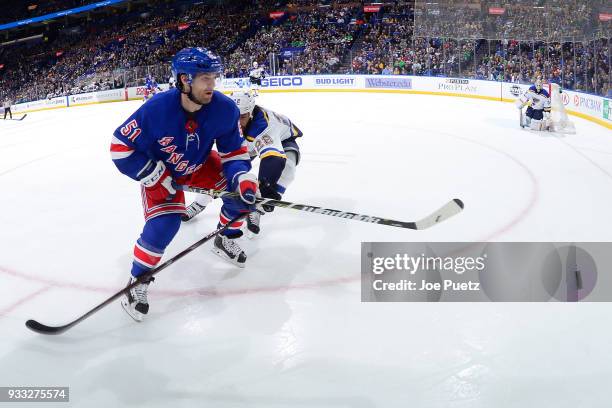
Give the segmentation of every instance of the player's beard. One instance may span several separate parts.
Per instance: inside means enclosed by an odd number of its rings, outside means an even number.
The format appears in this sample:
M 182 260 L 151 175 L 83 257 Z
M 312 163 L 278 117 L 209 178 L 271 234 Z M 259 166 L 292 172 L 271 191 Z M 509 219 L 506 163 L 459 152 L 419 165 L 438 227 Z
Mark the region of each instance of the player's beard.
M 199 92 L 193 93 L 193 89 L 192 87 L 191 93 L 195 102 L 201 105 L 207 104 L 211 102 L 213 89 L 208 89 L 202 90 Z
M 194 88 L 190 87 L 188 92 L 184 92 L 193 103 L 200 105 L 205 105 L 211 102 L 212 98 L 212 94 L 213 90 L 211 89 L 206 89 L 199 91 L 194 92 Z

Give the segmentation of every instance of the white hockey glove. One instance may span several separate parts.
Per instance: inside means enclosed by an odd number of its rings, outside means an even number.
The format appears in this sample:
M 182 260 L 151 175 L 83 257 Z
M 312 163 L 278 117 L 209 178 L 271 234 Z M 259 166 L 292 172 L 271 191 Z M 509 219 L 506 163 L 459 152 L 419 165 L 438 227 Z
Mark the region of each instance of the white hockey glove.
M 524 106 L 524 104 L 522 100 L 518 99 L 515 102 L 515 104 L 518 109 L 522 109 Z

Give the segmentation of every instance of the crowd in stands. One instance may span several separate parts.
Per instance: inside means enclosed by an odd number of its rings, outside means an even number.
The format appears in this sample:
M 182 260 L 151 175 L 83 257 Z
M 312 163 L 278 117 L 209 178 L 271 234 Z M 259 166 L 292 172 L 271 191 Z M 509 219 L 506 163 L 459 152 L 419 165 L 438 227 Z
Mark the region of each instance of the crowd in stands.
M 56 12 L 91 4 L 92 0 L 34 0 L 30 1 L 16 0 L 5 0 L 0 3 L 1 11 L 0 16 L 0 24 L 8 23 L 40 16 Z
M 127 86 L 130 78 L 122 74 L 132 68 L 153 65 L 169 60 L 177 51 L 185 47 L 202 43 L 202 38 L 206 38 L 206 45 L 223 55 L 228 53 L 240 34 L 250 25 L 253 16 L 242 8 L 230 6 L 222 8 L 203 6 L 193 7 L 184 12 L 158 9 L 153 12 L 142 13 L 137 10 L 129 15 L 116 16 L 80 27 L 76 34 L 61 35 L 54 42 L 8 48 L 0 57 L 9 65 L 4 73 L 0 70 L 0 89 L 5 93 L 11 92 L 15 100 L 60 96 L 90 89 L 97 89 L 98 78 L 102 76 L 112 78 L 104 82 L 122 83 Z M 21 58 L 24 48 L 31 58 Z M 157 78 L 162 82 L 166 82 L 168 73 L 164 71 L 165 78 Z
M 343 6 L 333 8 L 325 8 L 308 11 L 299 11 L 278 24 L 263 27 L 260 31 L 227 57 L 225 75 L 229 77 L 239 77 L 248 76 L 248 72 L 252 65 L 252 61 L 267 63 L 270 52 L 279 56 L 279 66 L 278 75 L 311 73 L 324 74 L 337 72 L 341 59 L 347 52 L 353 43 L 358 26 L 355 22 L 360 13 L 360 7 Z
M 459 76 L 483 79 L 529 82 L 539 75 L 562 84 L 564 88 L 582 90 L 605 95 L 610 93 L 610 37 L 595 37 L 594 33 L 609 32 L 609 26 L 593 20 L 605 2 L 592 1 L 588 7 L 578 0 L 549 0 L 547 7 L 534 9 L 542 0 L 497 0 L 494 5 L 505 9 L 504 15 L 489 15 L 487 0 L 433 2 L 395 1 L 386 3 L 376 12 L 364 12 L 363 3 L 349 0 L 328 2 L 323 8 L 317 0 L 232 1 L 219 5 L 173 3 L 162 0 L 153 0 L 127 13 L 110 13 L 104 17 L 57 26 L 36 42 L 0 47 L 0 98 L 7 95 L 16 102 L 101 89 L 138 85 L 151 69 L 139 70 L 135 67 L 154 66 L 158 82 L 167 82 L 168 62 L 177 51 L 188 46 L 205 45 L 223 57 L 226 77 L 245 77 L 255 60 L 277 75 L 348 73 L 400 75 Z M 81 1 L 40 0 L 38 10 L 57 11 L 53 4 L 61 3 L 62 9 L 80 5 Z M 589 35 L 588 40 L 572 41 L 567 36 Z M 527 18 L 528 10 L 536 10 L 541 19 Z M 285 11 L 281 16 L 269 17 L 271 11 Z M 505 40 L 489 40 L 485 38 L 509 38 Z
M 610 92 L 610 42 L 606 39 L 600 39 L 586 43 L 550 43 L 538 42 L 534 43 L 514 41 L 501 41 L 496 43 L 492 54 L 487 54 L 482 60 L 477 69 L 475 77 L 479 79 L 498 80 L 520 83 L 530 82 L 534 78 L 540 76 L 552 82 L 559 83 L 563 88 L 581 90 L 607 96 Z
M 574 39 L 593 35 L 602 27 L 597 21 L 599 12 L 606 9 L 603 1 L 567 0 L 485 0 L 477 1 L 455 0 L 447 0 L 442 2 L 427 2 L 417 1 L 415 7 L 415 32 L 420 36 L 482 39 L 486 38 L 528 40 L 570 41 Z

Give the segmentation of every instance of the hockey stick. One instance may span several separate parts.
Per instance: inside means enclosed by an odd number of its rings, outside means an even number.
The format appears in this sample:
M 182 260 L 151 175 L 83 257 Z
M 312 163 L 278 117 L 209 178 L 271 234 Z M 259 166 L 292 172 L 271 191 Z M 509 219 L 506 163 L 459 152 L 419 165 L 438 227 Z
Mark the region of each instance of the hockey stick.
M 17 119 L 18 118 L 10 118 L 8 119 L 4 118 L 4 120 L 8 120 L 21 121 L 28 115 L 26 114 L 25 113 L 22 117 Z
M 403 228 L 418 230 L 426 229 L 447 219 L 457 214 L 463 210 L 464 206 L 463 202 L 459 199 L 453 199 L 440 208 L 424 218 L 413 222 L 406 222 L 372 216 L 337 210 L 329 209 L 313 206 L 263 198 L 257 198 L 257 203 L 263 205 L 268 205 L 286 208 L 342 218 Z M 238 193 L 210 189 L 206 189 L 184 185 L 175 187 L 184 191 L 210 195 L 216 198 L 221 197 L 239 197 Z
M 197 248 L 229 227 L 229 226 L 246 215 L 242 214 L 233 219 L 225 225 L 212 232 L 173 257 L 147 273 L 141 276 L 134 282 L 113 295 L 89 311 L 68 324 L 61 326 L 48 326 L 31 319 L 26 322 L 26 327 L 37 333 L 51 335 L 59 335 L 81 322 L 120 297 L 125 293 L 143 281 L 147 280 Z

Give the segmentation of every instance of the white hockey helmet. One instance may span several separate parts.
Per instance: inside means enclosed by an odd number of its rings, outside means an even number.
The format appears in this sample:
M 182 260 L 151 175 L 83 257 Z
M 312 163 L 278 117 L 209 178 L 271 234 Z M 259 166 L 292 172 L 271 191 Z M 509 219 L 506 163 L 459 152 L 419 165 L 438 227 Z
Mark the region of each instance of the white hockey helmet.
M 258 64 L 257 61 L 254 61 L 253 64 L 253 68 L 258 68 Z
M 230 98 L 235 102 L 239 109 L 241 115 L 246 114 L 251 114 L 255 106 L 255 99 L 250 92 L 241 91 L 231 92 Z
M 541 77 L 536 78 L 534 85 L 538 91 L 541 91 L 543 87 L 543 82 L 541 78 Z

